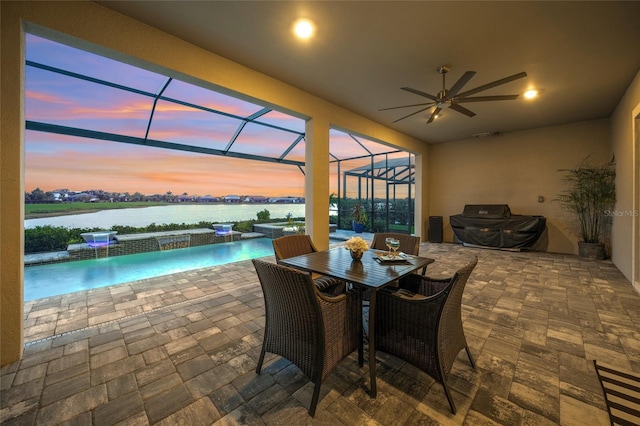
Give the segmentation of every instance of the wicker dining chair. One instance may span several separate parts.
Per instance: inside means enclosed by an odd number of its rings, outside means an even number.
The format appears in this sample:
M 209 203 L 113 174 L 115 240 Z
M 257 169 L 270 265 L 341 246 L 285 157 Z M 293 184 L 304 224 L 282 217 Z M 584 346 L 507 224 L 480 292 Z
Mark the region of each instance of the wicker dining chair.
M 424 371 L 442 384 L 452 412 L 456 414 L 456 408 L 447 383 L 447 377 L 459 352 L 465 348 L 472 368 L 476 368 L 464 334 L 461 315 L 462 294 L 469 277 L 477 263 L 477 256 L 472 261 L 457 271 L 452 278 L 444 279 L 434 279 L 416 274 L 409 275 L 401 280 L 399 290 L 395 292 L 382 290 L 378 294 L 375 321 L 375 335 L 376 349 L 392 354 Z
M 371 249 L 388 250 L 385 242 L 386 238 L 392 237 L 400 241 L 400 245 L 399 250 L 407 254 L 414 255 L 418 255 L 419 251 L 420 237 L 407 234 L 395 233 L 375 233 L 371 245 Z
M 386 238 L 392 237 L 400 241 L 399 251 L 403 252 L 407 254 L 417 256 L 419 252 L 420 237 L 407 234 L 395 233 L 385 232 L 387 233 L 375 233 L 371 243 L 370 248 L 376 250 L 390 250 L 386 245 Z M 365 305 L 369 303 L 370 295 L 370 290 L 364 290 L 362 295 Z M 392 288 L 398 288 L 398 282 L 391 283 Z M 420 271 L 423 276 L 426 272 L 426 266 Z
M 280 264 L 280 260 L 305 254 L 313 253 L 318 251 L 311 239 L 310 235 L 300 234 L 295 234 L 281 237 L 272 240 L 276 261 Z M 346 288 L 346 282 L 339 279 L 315 273 L 313 273 L 312 278 L 319 290 L 326 294 L 335 296 L 344 292 Z
M 357 349 L 359 363 L 363 358 L 363 346 L 360 290 L 356 288 L 338 296 L 330 297 L 319 291 L 312 281 L 309 274 L 287 267 L 254 259 L 253 263 L 260 281 L 264 295 L 266 319 L 262 349 L 255 372 L 260 374 L 266 352 L 277 354 L 287 359 L 297 366 L 315 385 L 308 413 L 313 417 L 316 409 L 321 385 L 341 361 Z

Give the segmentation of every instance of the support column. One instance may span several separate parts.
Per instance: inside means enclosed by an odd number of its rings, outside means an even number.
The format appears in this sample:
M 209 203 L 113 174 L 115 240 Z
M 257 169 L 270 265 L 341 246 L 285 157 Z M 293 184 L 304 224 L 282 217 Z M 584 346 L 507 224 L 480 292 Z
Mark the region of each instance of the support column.
M 427 241 L 428 239 L 425 221 L 429 215 L 428 194 L 428 156 L 425 154 L 415 154 L 415 206 L 414 217 L 415 235 L 420 237 L 422 242 Z
M 319 250 L 326 250 L 329 246 L 329 142 L 329 122 L 322 118 L 312 118 L 306 122 L 305 181 L 305 224 L 306 233 L 311 236 L 314 243 Z
M 0 256 L 2 265 L 0 271 L 0 365 L 4 366 L 20 359 L 23 352 L 23 268 L 24 242 L 24 122 L 23 109 L 25 56 L 24 51 L 25 37 L 20 18 L 15 14 L 15 9 L 3 3 L 1 17 L 1 33 L 0 42 L 2 57 L 0 64 L 2 78 L 0 84 L 0 123 L 0 139 L 2 143 L 0 149 Z
M 633 135 L 634 145 L 632 149 L 633 155 L 632 175 L 634 176 L 632 187 L 633 192 L 632 199 L 632 235 L 631 239 L 632 247 L 632 281 L 636 291 L 640 292 L 640 200 L 640 104 L 633 110 Z

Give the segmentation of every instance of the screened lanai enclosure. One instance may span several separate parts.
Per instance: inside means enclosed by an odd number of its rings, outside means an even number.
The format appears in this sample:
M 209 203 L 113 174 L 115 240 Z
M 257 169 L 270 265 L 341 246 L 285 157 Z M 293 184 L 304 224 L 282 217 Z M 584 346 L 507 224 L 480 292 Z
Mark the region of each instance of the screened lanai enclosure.
M 220 88 L 186 77 L 122 62 L 28 33 L 26 41 L 25 142 L 25 168 L 26 182 L 46 180 L 42 171 L 54 163 L 61 173 L 78 173 L 68 180 L 82 184 L 91 177 L 99 177 L 102 186 L 130 184 L 130 192 L 141 191 L 135 178 L 128 177 L 133 169 L 140 174 L 167 176 L 171 182 L 199 181 L 202 194 L 189 194 L 189 201 L 207 200 L 224 195 L 233 181 L 224 174 L 243 170 L 251 174 L 255 186 L 247 196 L 273 189 L 273 179 L 267 184 L 267 176 L 277 176 L 282 195 L 304 196 L 305 150 L 305 121 L 301 118 L 221 92 Z M 333 128 L 330 133 L 330 183 L 331 221 L 343 229 L 351 229 L 351 209 L 357 201 L 363 205 L 368 215 L 367 230 L 413 232 L 414 176 L 413 156 L 376 141 Z M 176 188 L 174 200 L 178 202 L 183 191 Z
M 405 233 L 413 233 L 415 168 L 413 155 L 403 152 L 372 154 L 360 159 L 333 160 L 338 171 L 339 191 L 335 201 L 337 214 L 336 221 L 341 229 L 351 229 L 352 225 L 354 204 L 359 203 L 365 209 L 367 217 L 365 228 L 375 232 L 384 232 L 389 231 Z M 358 160 L 366 163 L 356 167 L 351 167 Z

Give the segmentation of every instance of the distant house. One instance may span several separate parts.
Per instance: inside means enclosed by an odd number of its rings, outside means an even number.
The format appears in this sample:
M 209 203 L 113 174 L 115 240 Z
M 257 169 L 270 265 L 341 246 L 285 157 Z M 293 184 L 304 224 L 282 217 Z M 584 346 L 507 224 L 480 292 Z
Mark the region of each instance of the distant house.
M 226 203 L 240 203 L 241 199 L 238 195 L 227 195 L 223 197 L 223 201 Z
M 245 196 L 244 201 L 244 202 L 253 203 L 264 203 L 268 202 L 268 198 L 263 196 L 259 196 L 249 195 L 250 196 Z
M 81 193 L 77 193 L 71 194 L 67 197 L 68 201 L 75 202 L 87 202 L 93 198 L 94 197 L 90 194 L 85 193 L 83 192 L 79 192 Z
M 207 195 L 199 197 L 197 199 L 198 202 L 219 202 L 220 200 L 220 198 L 218 197 L 214 197 L 210 195 Z
M 68 201 L 68 195 L 67 193 L 63 193 L 55 192 L 51 195 L 53 195 L 53 198 L 54 202 L 59 202 Z
M 299 197 L 272 197 L 268 199 L 269 203 L 304 203 L 304 199 L 303 199 Z
M 177 201 L 180 202 L 187 202 L 192 201 L 192 196 L 186 195 L 180 195 L 177 197 Z

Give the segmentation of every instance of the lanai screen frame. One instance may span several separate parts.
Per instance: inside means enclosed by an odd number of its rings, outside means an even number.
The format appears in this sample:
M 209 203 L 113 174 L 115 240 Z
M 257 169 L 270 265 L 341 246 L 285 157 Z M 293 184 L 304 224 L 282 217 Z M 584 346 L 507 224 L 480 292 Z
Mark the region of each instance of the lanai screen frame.
M 386 232 L 390 231 L 413 234 L 414 224 L 415 198 L 412 193 L 415 189 L 415 156 L 411 153 L 399 150 L 380 153 L 372 153 L 358 157 L 339 159 L 335 158 L 330 162 L 336 164 L 338 182 L 337 209 L 338 213 L 337 218 L 338 227 L 345 222 L 343 215 L 351 215 L 350 210 L 354 201 L 364 203 L 367 214 L 367 228 L 375 232 Z M 406 186 L 407 211 L 396 211 L 398 202 L 397 195 L 397 184 Z M 342 162 L 358 159 L 370 159 L 367 165 L 356 167 L 342 172 Z M 357 181 L 357 195 L 353 201 L 347 197 L 348 189 L 348 177 L 354 177 Z M 407 220 L 404 226 L 389 227 L 391 225 L 399 225 L 390 223 L 390 215 L 406 215 Z M 385 195 L 382 208 L 380 208 L 380 198 L 375 198 L 376 188 L 376 182 L 383 182 Z M 385 226 L 381 229 L 376 221 L 383 218 Z M 399 157 L 389 158 L 393 154 L 406 154 L 406 158 Z M 383 157 L 382 160 L 375 161 L 375 157 Z M 347 224 L 343 229 L 349 229 Z
M 35 120 L 25 120 L 26 130 L 99 140 L 145 146 L 210 155 L 276 163 L 297 167 L 304 176 L 305 161 L 287 158 L 302 140 L 306 143 L 305 132 L 272 124 L 261 120 L 264 115 L 276 110 L 237 98 L 236 99 L 256 106 L 256 112 L 243 116 L 196 104 L 164 95 L 172 83 L 186 83 L 172 77 L 154 72 L 157 76 L 165 78 L 160 88 L 155 92 L 118 83 L 36 61 L 26 59 L 24 66 L 76 79 L 85 83 L 97 84 L 112 89 L 120 90 L 149 98 L 151 105 L 144 136 L 135 136 L 51 123 Z M 347 176 L 356 176 L 360 187 L 363 178 L 371 188 L 370 202 L 367 209 L 371 228 L 376 220 L 375 209 L 374 182 L 382 180 L 386 182 L 386 208 L 385 221 L 387 230 L 389 226 L 389 184 L 393 184 L 393 198 L 395 202 L 396 184 L 408 185 L 409 204 L 407 232 L 412 233 L 414 207 L 411 188 L 415 185 L 414 176 L 413 154 L 408 153 L 408 173 L 398 178 L 397 166 L 388 164 L 397 160 L 388 160 L 389 155 L 406 152 L 396 149 L 392 149 L 374 153 L 354 135 L 347 133 L 367 154 L 341 158 L 330 152 L 329 163 L 338 163 L 338 224 L 343 213 L 339 205 L 345 202 Z M 226 117 L 238 121 L 238 126 L 224 148 L 220 149 L 180 142 L 154 139 L 149 137 L 157 106 L 160 101 L 167 102 Z M 292 140 L 284 150 L 272 156 L 233 151 L 234 145 L 247 125 L 256 125 L 291 134 Z M 341 176 L 341 163 L 369 157 L 370 168 L 358 167 L 347 171 Z M 119 61 L 35 35 L 30 35 L 73 49 L 123 64 Z M 385 166 L 381 166 L 381 162 L 374 162 L 374 157 L 385 156 Z M 213 89 L 197 86 L 204 90 L 217 92 Z M 393 178 L 387 178 L 393 169 Z M 358 199 L 362 198 L 359 188 Z

